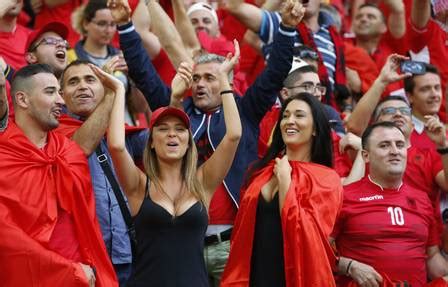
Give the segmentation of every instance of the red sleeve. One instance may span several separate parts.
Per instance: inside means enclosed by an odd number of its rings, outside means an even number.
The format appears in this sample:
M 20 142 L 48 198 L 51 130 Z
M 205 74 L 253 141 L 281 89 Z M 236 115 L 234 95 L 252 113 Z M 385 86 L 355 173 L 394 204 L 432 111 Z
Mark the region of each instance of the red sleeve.
M 431 209 L 431 214 L 430 218 L 431 218 L 429 226 L 428 234 L 427 247 L 434 246 L 439 246 L 441 243 L 441 239 L 439 230 L 437 220 L 432 211 Z M 441 215 L 437 216 L 440 217 L 440 216 Z
M 427 25 L 427 26 L 422 29 L 415 27 L 413 23 L 409 20 L 408 27 L 408 31 L 409 47 L 411 51 L 417 53 L 421 51 L 425 46 L 427 46 L 432 36 L 433 32 L 433 25 L 435 25 L 434 21 L 429 21 Z
M 159 54 L 152 62 L 158 73 L 160 77 L 163 81 L 166 84 L 170 86 L 171 82 L 174 77 L 176 73 L 176 71 L 169 58 L 165 51 L 161 49 Z
M 347 67 L 357 72 L 361 80 L 361 87 L 362 93 L 365 93 L 371 86 L 379 74 L 379 71 L 377 66 L 371 57 L 367 53 L 366 51 L 347 42 L 344 43 L 346 66 Z
M 431 149 L 428 149 L 430 156 L 431 160 L 432 176 L 435 178 L 440 171 L 443 171 L 443 166 L 440 154 L 438 154 L 435 150 L 430 148 Z

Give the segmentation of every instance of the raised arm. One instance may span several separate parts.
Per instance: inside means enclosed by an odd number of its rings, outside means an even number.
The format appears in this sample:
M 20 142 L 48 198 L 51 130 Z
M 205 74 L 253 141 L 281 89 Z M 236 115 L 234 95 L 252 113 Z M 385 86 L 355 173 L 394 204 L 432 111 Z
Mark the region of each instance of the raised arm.
M 295 37 L 297 36 L 296 27 L 303 17 L 305 10 L 300 3 L 289 0 L 284 7 L 282 14 L 282 21 L 273 43 L 272 51 L 268 60 L 266 67 L 251 86 L 249 87 L 241 101 L 241 108 L 245 117 L 251 120 L 253 124 L 258 126 L 263 117 L 276 101 L 278 93 L 283 87 L 283 83 L 287 76 L 291 67 L 293 56 L 293 49 Z
M 236 152 L 242 132 L 242 127 L 238 109 L 236 105 L 233 92 L 230 85 L 228 77 L 229 73 L 237 62 L 239 57 L 240 52 L 238 42 L 234 39 L 235 51 L 235 55 L 228 54 L 225 61 L 219 66 L 218 76 L 220 84 L 224 116 L 226 128 L 226 132 L 223 138 L 212 155 L 198 170 L 199 177 L 202 181 L 205 190 L 208 196 L 207 200 L 209 204 L 212 196 L 218 185 L 222 183 L 233 162 L 234 156 Z
M 186 62 L 193 63 L 191 56 L 187 52 L 182 41 L 178 31 L 176 29 L 175 25 L 157 1 L 153 0 L 150 0 L 147 6 L 152 22 L 151 24 L 151 28 L 154 33 L 159 39 L 162 46 L 167 53 L 167 54 L 175 68 L 178 68 L 181 62 Z
M 175 107 L 179 109 L 183 109 L 183 101 L 186 92 L 190 89 L 192 84 L 192 80 L 193 66 L 186 62 L 182 62 L 175 76 L 172 81 L 171 87 L 172 94 L 171 92 L 171 97 L 170 106 Z
M 390 11 L 387 22 L 388 28 L 390 33 L 393 37 L 397 39 L 401 38 L 405 35 L 406 31 L 405 6 L 404 5 L 403 0 L 384 0 L 384 3 L 389 7 Z
M 152 111 L 160 107 L 169 105 L 171 92 L 169 87 L 164 84 L 160 78 L 143 46 L 141 39 L 130 20 L 129 21 L 130 11 L 127 1 L 123 0 L 109 0 L 108 5 L 114 19 L 118 25 L 118 30 L 120 37 L 120 47 L 122 50 L 129 69 L 129 76 L 135 83 L 137 87 L 144 95 Z
M 195 55 L 196 51 L 200 51 L 201 47 L 194 28 L 192 24 L 186 13 L 186 12 L 183 0 L 171 0 L 174 16 L 176 29 L 177 29 L 184 44 L 186 49 L 188 49 L 189 55 L 191 56 Z
M 90 65 L 91 68 L 103 85 L 105 89 L 105 96 L 93 112 L 84 122 L 78 130 L 73 134 L 72 138 L 81 148 L 87 156 L 94 152 L 103 137 L 108 126 L 111 111 L 115 96 L 121 93 L 126 93 L 123 85 L 117 78 L 102 71 L 98 68 L 96 66 Z
M 139 206 L 144 197 L 144 188 L 141 188 L 142 181 L 144 181 L 143 173 L 135 164 L 125 145 L 125 125 L 124 121 L 125 99 L 124 91 L 121 93 L 117 93 L 114 101 L 109 124 L 107 139 L 108 147 L 120 185 L 127 196 L 131 211 L 132 214 L 135 214 L 137 209 L 134 207 Z M 97 73 L 102 73 L 98 68 Z M 105 78 L 107 74 L 103 73 L 103 75 Z
M 428 23 L 430 19 L 431 13 L 430 0 L 413 0 L 412 4 L 411 17 L 411 21 L 414 26 L 419 29 L 421 29 L 425 28 Z
M 133 13 L 131 18 L 137 32 L 140 36 L 142 40 L 144 46 L 147 52 L 151 59 L 156 58 L 159 54 L 161 50 L 161 44 L 157 36 L 153 34 L 150 30 L 151 24 L 151 19 L 144 1 L 140 1 Z
M 401 62 L 407 59 L 406 57 L 396 54 L 391 54 L 388 58 L 379 75 L 370 88 L 361 98 L 352 112 L 346 124 L 347 130 L 359 136 L 361 136 L 363 132 L 368 125 L 378 102 L 380 101 L 382 93 L 384 92 L 388 84 L 401 80 L 412 75 L 410 74 L 399 74 L 397 70 Z
M 242 0 L 228 0 L 224 8 L 230 13 L 249 29 L 258 34 L 261 24 L 262 20 L 262 10 L 256 6 L 251 4 L 246 3 Z
M 444 124 L 435 116 L 427 115 L 425 118 L 425 131 L 429 138 L 433 141 L 436 146 L 438 150 L 443 150 L 448 149 L 448 143 L 446 135 L 446 129 Z M 442 163 L 443 169 L 436 174 L 435 180 L 437 184 L 444 192 L 448 192 L 448 181 L 447 183 L 448 175 L 448 153 L 440 154 Z

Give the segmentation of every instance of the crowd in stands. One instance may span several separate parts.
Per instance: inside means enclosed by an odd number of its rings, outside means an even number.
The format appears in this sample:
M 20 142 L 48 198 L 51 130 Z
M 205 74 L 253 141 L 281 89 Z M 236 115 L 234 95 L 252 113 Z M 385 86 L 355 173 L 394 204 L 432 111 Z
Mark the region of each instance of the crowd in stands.
M 0 0 L 0 286 L 140 286 L 311 287 L 448 286 L 448 104 L 448 0 L 35 0 Z

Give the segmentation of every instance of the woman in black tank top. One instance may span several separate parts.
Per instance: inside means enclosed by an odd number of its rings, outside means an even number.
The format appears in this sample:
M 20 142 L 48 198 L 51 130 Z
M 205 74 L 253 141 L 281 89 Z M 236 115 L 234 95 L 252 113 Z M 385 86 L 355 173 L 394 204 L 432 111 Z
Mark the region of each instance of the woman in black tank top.
M 239 45 L 235 41 L 235 56 L 221 57 L 222 63 L 219 62 L 219 55 L 209 62 L 196 65 L 199 80 L 195 80 L 196 86 L 201 81 L 205 97 L 211 99 L 208 103 L 216 102 L 215 110 L 220 108 L 221 100 L 226 124 L 226 133 L 210 159 L 197 168 L 197 153 L 190 127 L 189 116 L 181 110 L 171 107 L 163 107 L 154 111 L 149 126 L 150 134 L 144 156 L 145 173 L 136 166 L 125 147 L 124 120 L 124 98 L 118 96 L 115 100 L 108 133 L 108 144 L 117 176 L 128 199 L 129 206 L 135 221 L 137 244 L 133 270 L 128 286 L 162 286 L 171 287 L 208 286 L 208 282 L 203 255 L 204 237 L 208 222 L 207 208 L 214 191 L 224 178 L 231 166 L 241 135 L 242 130 L 239 115 L 227 76 L 239 57 Z M 173 82 L 173 97 L 179 101 L 192 82 L 192 67 L 183 62 Z M 201 67 L 207 71 L 207 76 L 200 75 Z

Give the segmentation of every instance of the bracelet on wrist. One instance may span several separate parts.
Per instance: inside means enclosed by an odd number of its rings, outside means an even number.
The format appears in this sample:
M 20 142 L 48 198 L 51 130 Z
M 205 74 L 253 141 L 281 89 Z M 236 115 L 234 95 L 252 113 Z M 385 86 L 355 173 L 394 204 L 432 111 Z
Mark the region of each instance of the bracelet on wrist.
M 221 91 L 220 93 L 221 97 L 223 94 L 234 94 L 233 90 L 223 90 L 225 91 Z
M 350 276 L 350 269 L 354 260 L 350 260 L 350 261 L 347 266 L 345 274 L 346 276 Z

